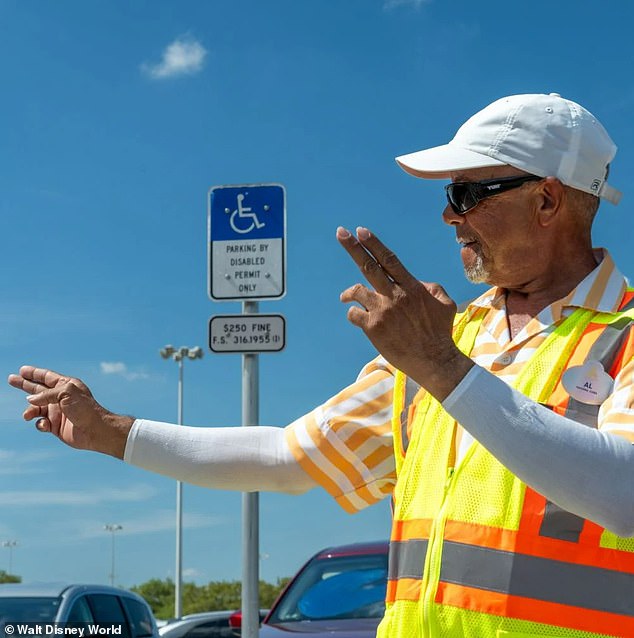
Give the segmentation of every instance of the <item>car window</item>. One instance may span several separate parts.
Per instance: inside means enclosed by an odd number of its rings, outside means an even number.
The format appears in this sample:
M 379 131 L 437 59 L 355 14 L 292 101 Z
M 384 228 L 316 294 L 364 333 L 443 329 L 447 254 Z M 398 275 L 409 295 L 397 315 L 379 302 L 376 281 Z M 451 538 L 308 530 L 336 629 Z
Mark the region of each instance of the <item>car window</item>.
M 385 591 L 385 571 L 378 569 L 360 569 L 362 570 L 346 571 L 328 576 L 310 587 L 298 600 L 297 607 L 303 617 L 311 619 L 377 617 L 382 614 Z
M 68 622 L 89 623 L 95 622 L 91 612 L 86 598 L 83 596 L 74 602 L 68 616 Z
M 118 597 L 107 594 L 91 594 L 88 598 L 95 623 L 106 625 L 120 624 L 122 627 L 121 637 L 130 638 L 130 630 Z
M 11 622 L 50 622 L 55 620 L 57 615 L 61 600 L 57 597 L 0 597 L 0 623 Z
M 384 612 L 384 603 L 387 581 L 387 556 L 383 554 L 361 554 L 346 556 L 317 558 L 311 561 L 302 571 L 286 591 L 269 618 L 268 624 L 302 620 L 315 620 L 357 618 L 381 618 Z
M 191 629 L 185 634 L 183 638 L 233 638 L 236 634 L 234 633 L 229 625 L 228 619 L 220 619 L 216 620 L 208 621 Z
M 151 612 L 148 606 L 137 600 L 123 596 L 121 599 L 130 619 L 133 634 L 138 638 L 152 636 L 154 632 L 154 625 Z

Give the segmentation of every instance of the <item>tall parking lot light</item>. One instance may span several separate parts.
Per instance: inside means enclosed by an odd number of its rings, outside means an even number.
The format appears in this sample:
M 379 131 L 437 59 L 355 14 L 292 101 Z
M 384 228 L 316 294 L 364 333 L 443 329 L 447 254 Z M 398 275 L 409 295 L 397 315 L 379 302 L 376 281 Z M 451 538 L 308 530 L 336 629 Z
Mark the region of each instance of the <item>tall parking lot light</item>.
M 111 565 L 110 582 L 111 586 L 114 586 L 115 578 L 115 533 L 123 529 L 122 525 L 116 524 L 104 524 L 104 530 L 111 533 Z
M 13 540 L 2 541 L 2 546 L 9 549 L 9 557 L 8 574 L 12 574 L 12 563 L 13 549 L 18 545 L 17 541 Z
M 175 602 L 174 617 L 179 619 L 182 615 L 182 483 L 177 480 L 176 487 L 176 553 L 175 576 Z M 192 348 L 186 347 L 175 348 L 171 345 L 167 345 L 159 351 L 163 359 L 172 359 L 178 363 L 179 369 L 178 392 L 178 425 L 183 425 L 183 364 L 185 359 L 195 360 L 203 358 L 203 352 L 202 348 L 197 346 Z

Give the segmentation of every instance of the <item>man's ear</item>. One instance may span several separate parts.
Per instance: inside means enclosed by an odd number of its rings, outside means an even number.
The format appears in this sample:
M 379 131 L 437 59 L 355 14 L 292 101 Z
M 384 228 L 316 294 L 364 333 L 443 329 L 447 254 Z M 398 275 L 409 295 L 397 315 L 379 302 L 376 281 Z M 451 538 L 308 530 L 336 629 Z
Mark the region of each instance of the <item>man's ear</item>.
M 535 189 L 537 219 L 542 226 L 548 226 L 554 222 L 562 208 L 566 197 L 566 191 L 564 186 L 558 178 L 550 176 L 545 178 L 537 184 Z

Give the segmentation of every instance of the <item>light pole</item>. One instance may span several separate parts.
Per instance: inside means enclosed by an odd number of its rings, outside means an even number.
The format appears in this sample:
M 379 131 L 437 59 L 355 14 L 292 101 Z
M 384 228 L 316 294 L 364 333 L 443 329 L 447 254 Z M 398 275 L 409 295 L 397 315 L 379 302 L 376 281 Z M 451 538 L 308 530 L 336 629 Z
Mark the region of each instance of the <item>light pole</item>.
M 12 574 L 12 560 L 13 548 L 17 546 L 17 541 L 13 540 L 2 541 L 2 546 L 8 548 L 9 550 L 9 565 L 8 574 Z
M 114 586 L 115 576 L 115 533 L 123 529 L 122 525 L 116 524 L 104 524 L 104 530 L 110 532 L 112 536 L 111 553 L 111 565 L 110 582 L 111 586 Z
M 177 481 L 176 486 L 176 552 L 175 575 L 175 596 L 174 615 L 176 619 L 182 617 L 182 485 L 181 481 Z M 178 391 L 178 425 L 183 425 L 183 364 L 185 359 L 195 360 L 203 357 L 203 352 L 202 348 L 197 346 L 192 348 L 186 347 L 174 348 L 170 344 L 160 350 L 160 354 L 163 359 L 172 359 L 178 363 L 179 368 Z

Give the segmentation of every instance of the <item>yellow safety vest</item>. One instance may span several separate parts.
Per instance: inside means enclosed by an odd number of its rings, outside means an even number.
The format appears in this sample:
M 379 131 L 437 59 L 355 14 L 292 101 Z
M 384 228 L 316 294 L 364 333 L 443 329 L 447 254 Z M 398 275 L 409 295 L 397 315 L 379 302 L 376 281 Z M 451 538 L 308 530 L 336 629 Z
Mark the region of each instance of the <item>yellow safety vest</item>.
M 379 627 L 377 638 L 499 638 L 621 636 L 634 637 L 634 538 L 622 538 L 547 501 L 512 474 L 478 442 L 474 442 L 460 463 L 453 467 L 455 423 L 438 402 L 399 372 L 395 381 L 393 431 L 398 481 L 394 493 L 394 515 L 391 538 L 386 614 Z M 627 290 L 618 313 L 598 313 L 578 308 L 547 337 L 518 375 L 514 386 L 528 397 L 574 419 L 595 426 L 598 408 L 576 402 L 560 387 L 563 370 L 588 360 L 600 360 L 613 377 L 633 357 L 634 290 Z M 457 315 L 453 338 L 464 353 L 470 354 L 487 308 Z

